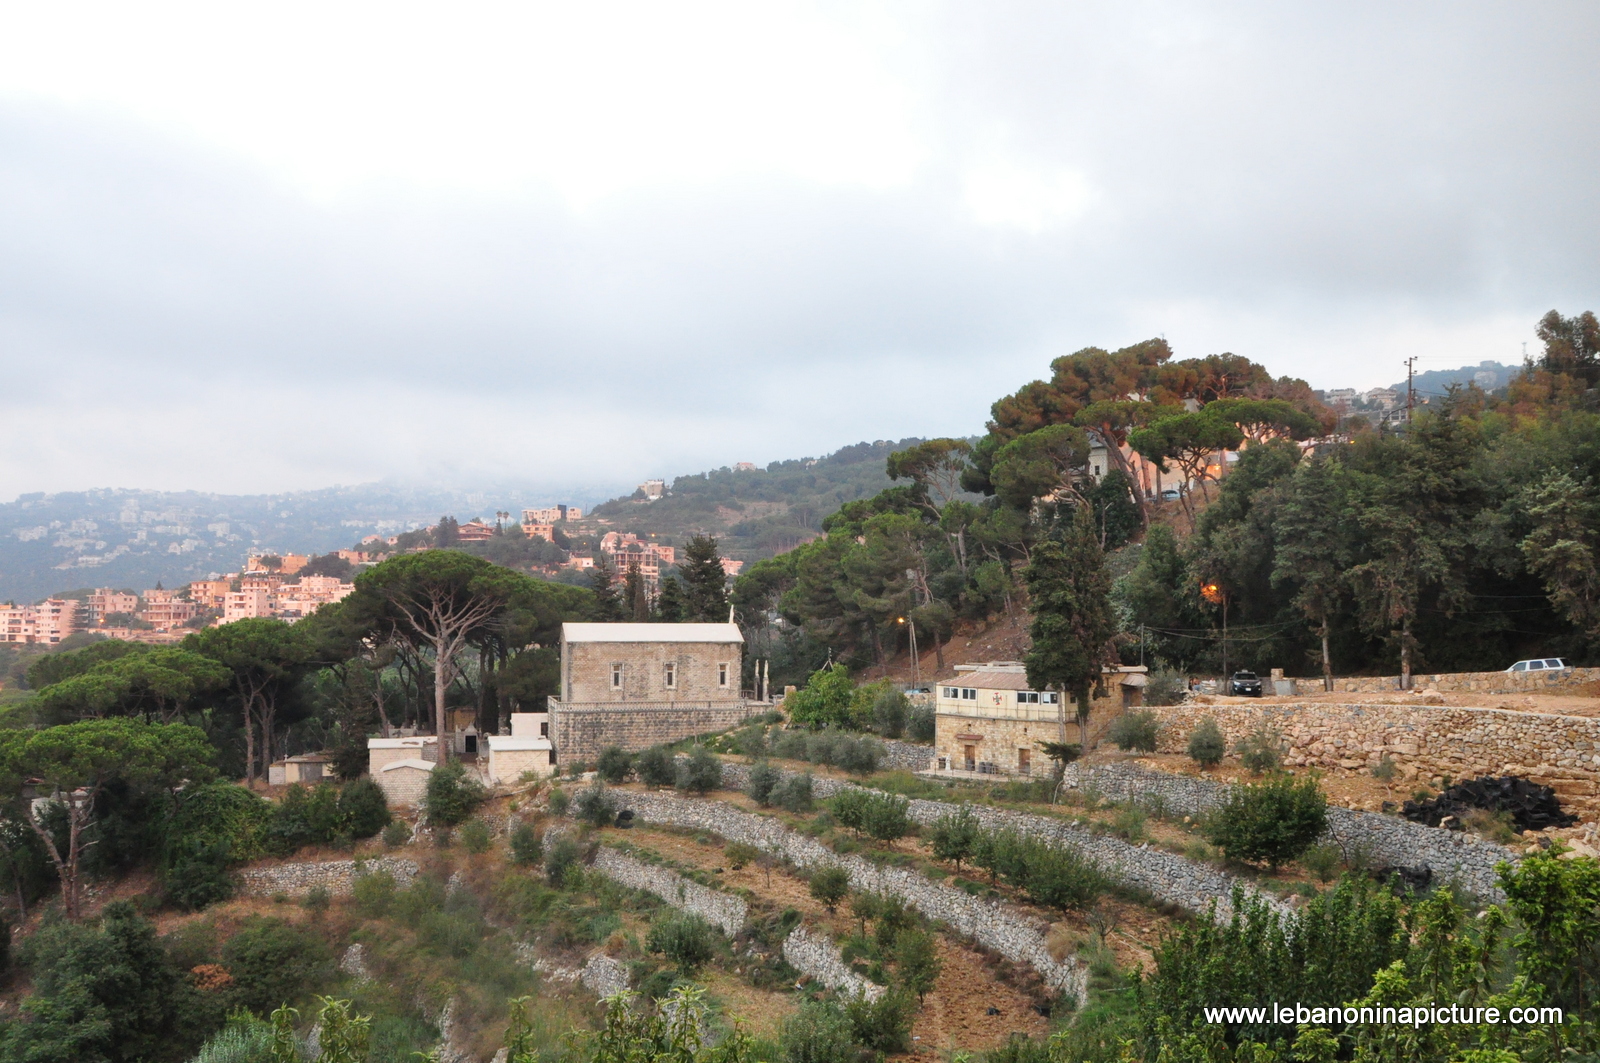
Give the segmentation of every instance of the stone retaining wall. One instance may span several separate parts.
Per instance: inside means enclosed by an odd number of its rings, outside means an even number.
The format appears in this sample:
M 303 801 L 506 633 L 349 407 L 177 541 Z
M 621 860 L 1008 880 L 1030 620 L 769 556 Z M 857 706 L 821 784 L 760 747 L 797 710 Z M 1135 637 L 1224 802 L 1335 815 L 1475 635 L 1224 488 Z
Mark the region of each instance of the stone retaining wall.
M 981 900 L 953 887 L 937 883 L 916 872 L 879 866 L 858 856 L 836 854 L 816 840 L 791 830 L 773 818 L 755 815 L 720 802 L 679 797 L 667 792 L 617 792 L 619 803 L 647 822 L 707 831 L 732 841 L 740 841 L 780 856 L 801 868 L 835 865 L 846 869 L 852 889 L 895 894 L 927 915 L 1013 960 L 1034 966 L 1045 982 L 1081 1000 L 1085 989 L 1086 969 L 1074 959 L 1062 963 L 1051 956 L 1043 938 L 1047 925 L 1003 903 Z
M 1516 863 L 1521 857 L 1513 850 L 1468 834 L 1428 827 L 1399 817 L 1329 806 L 1326 840 L 1349 852 L 1361 846 L 1376 865 L 1430 868 L 1438 879 L 1455 884 L 1489 901 L 1504 901 L 1495 867 L 1502 862 Z M 1077 762 L 1067 767 L 1066 785 L 1082 790 L 1090 789 L 1113 801 L 1159 801 L 1168 815 L 1203 815 L 1223 799 L 1228 787 L 1212 780 L 1152 770 L 1131 764 L 1084 765 Z
M 987 830 L 1012 829 L 1080 852 L 1096 862 L 1110 876 L 1130 886 L 1144 890 L 1158 900 L 1202 914 L 1215 902 L 1219 919 L 1231 916 L 1231 892 L 1239 887 L 1249 894 L 1259 893 L 1252 885 L 1214 868 L 1146 845 L 1133 845 L 1113 836 L 1096 834 L 1076 824 L 1059 819 L 976 804 L 960 805 L 953 802 L 911 799 L 908 811 L 912 819 L 925 826 L 962 807 L 967 807 Z M 813 783 L 814 795 L 822 800 L 857 784 L 815 776 Z M 737 789 L 747 784 L 748 766 L 724 763 L 724 786 Z M 1286 912 L 1288 908 L 1269 894 L 1260 894 L 1270 906 Z
M 626 964 L 603 953 L 598 952 L 590 956 L 579 976 L 581 983 L 598 997 L 603 1000 L 629 988 L 628 968 Z
M 882 762 L 882 767 L 888 770 L 920 771 L 928 770 L 935 754 L 935 746 L 894 740 L 883 740 L 885 755 Z
M 270 896 L 281 893 L 293 896 L 306 894 L 315 887 L 325 887 L 333 897 L 349 895 L 356 877 L 386 871 L 402 886 L 408 886 L 419 872 L 418 865 L 413 861 L 392 857 L 382 857 L 366 861 L 346 860 L 298 863 L 242 869 L 238 873 L 241 896 Z
M 1570 668 L 1562 670 L 1515 673 L 1500 671 L 1469 673 L 1415 674 L 1411 677 L 1413 690 L 1436 690 L 1441 693 L 1468 692 L 1491 694 L 1523 693 L 1574 687 L 1600 680 L 1600 668 Z M 1399 676 L 1378 677 L 1335 677 L 1334 688 L 1336 692 L 1365 693 L 1397 691 L 1401 689 Z M 1322 680 L 1301 678 L 1297 681 L 1298 693 L 1320 693 L 1323 689 Z
M 846 964 L 839 949 L 827 936 L 811 932 L 803 924 L 795 927 L 785 939 L 782 946 L 783 957 L 794 968 L 847 997 L 865 996 L 869 1000 L 876 1000 L 883 994 L 883 988 L 862 977 Z
M 748 908 L 745 899 L 704 886 L 666 868 L 645 863 L 614 849 L 602 846 L 595 855 L 593 866 L 609 878 L 625 886 L 649 892 L 661 898 L 673 907 L 700 916 L 730 937 L 738 935 L 745 926 Z
M 1517 775 L 1552 787 L 1569 809 L 1590 822 L 1600 816 L 1600 719 L 1487 709 L 1404 704 L 1339 705 L 1314 703 L 1288 704 L 1190 704 L 1155 709 L 1162 724 L 1158 747 L 1161 752 L 1183 753 L 1194 726 L 1208 716 L 1217 722 L 1230 745 L 1264 727 L 1278 731 L 1288 746 L 1284 762 L 1291 767 L 1315 767 L 1334 772 L 1367 771 L 1388 754 L 1406 780 L 1449 777 L 1457 781 L 1484 775 Z

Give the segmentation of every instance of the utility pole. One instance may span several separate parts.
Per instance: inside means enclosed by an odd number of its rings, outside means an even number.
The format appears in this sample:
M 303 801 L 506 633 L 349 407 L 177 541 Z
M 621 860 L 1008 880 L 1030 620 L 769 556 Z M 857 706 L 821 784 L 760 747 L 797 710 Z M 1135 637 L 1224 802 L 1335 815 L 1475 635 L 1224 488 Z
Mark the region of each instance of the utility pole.
M 1414 390 L 1413 383 L 1415 355 L 1407 358 L 1405 362 L 1407 366 L 1407 425 L 1411 423 L 1414 406 Z

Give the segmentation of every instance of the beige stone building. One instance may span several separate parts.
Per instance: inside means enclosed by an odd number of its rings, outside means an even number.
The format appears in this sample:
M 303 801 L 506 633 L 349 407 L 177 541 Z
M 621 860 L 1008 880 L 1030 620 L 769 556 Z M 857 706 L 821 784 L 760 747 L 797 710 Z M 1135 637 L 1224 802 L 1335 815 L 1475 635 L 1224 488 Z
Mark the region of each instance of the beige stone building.
M 525 775 L 546 776 L 556 773 L 556 751 L 549 735 L 549 713 L 513 713 L 510 717 L 512 734 L 484 736 L 488 754 L 483 763 L 483 773 L 491 785 L 512 785 Z
M 1049 772 L 1050 764 L 1039 743 L 1060 741 L 1063 708 L 1069 724 L 1076 720 L 1076 707 L 1062 704 L 1063 693 L 1031 689 L 1022 662 L 1005 661 L 956 666 L 954 675 L 935 684 L 935 771 L 1029 776 Z M 1145 668 L 1108 669 L 1102 687 L 1108 694 L 1092 703 L 1095 708 L 1139 705 Z M 1074 725 L 1067 730 L 1067 741 L 1076 741 L 1077 731 Z
M 389 804 L 393 806 L 414 806 L 420 804 L 429 774 L 438 760 L 438 739 L 430 734 L 389 738 L 372 738 L 368 740 L 370 777 L 382 788 Z
M 743 639 L 736 624 L 567 623 L 562 628 L 560 695 L 549 700 L 549 731 L 557 755 L 564 763 L 593 760 L 607 745 L 635 751 L 660 743 L 727 729 L 766 707 L 746 699 L 740 688 Z

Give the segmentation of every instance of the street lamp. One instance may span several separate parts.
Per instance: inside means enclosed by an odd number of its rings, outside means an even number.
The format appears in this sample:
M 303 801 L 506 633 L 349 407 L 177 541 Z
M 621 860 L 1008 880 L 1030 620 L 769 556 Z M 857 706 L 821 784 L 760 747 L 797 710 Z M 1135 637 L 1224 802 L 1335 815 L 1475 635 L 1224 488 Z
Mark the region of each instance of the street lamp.
M 920 690 L 920 682 L 919 659 L 916 640 L 914 623 L 909 623 L 907 617 L 898 617 L 896 623 L 908 625 L 910 637 L 912 685 L 913 689 Z

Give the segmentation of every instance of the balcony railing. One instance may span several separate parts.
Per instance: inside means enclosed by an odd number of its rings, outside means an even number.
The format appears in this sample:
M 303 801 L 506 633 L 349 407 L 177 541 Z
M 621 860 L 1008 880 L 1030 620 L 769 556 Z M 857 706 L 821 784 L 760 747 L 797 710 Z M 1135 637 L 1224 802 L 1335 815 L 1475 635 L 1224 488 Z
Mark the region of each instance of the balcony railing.
M 964 702 L 956 703 L 941 701 L 935 709 L 938 715 L 977 719 L 1001 719 L 1031 722 L 1055 722 L 1061 719 L 1061 706 L 1006 705 L 996 706 L 986 706 L 976 702 Z

